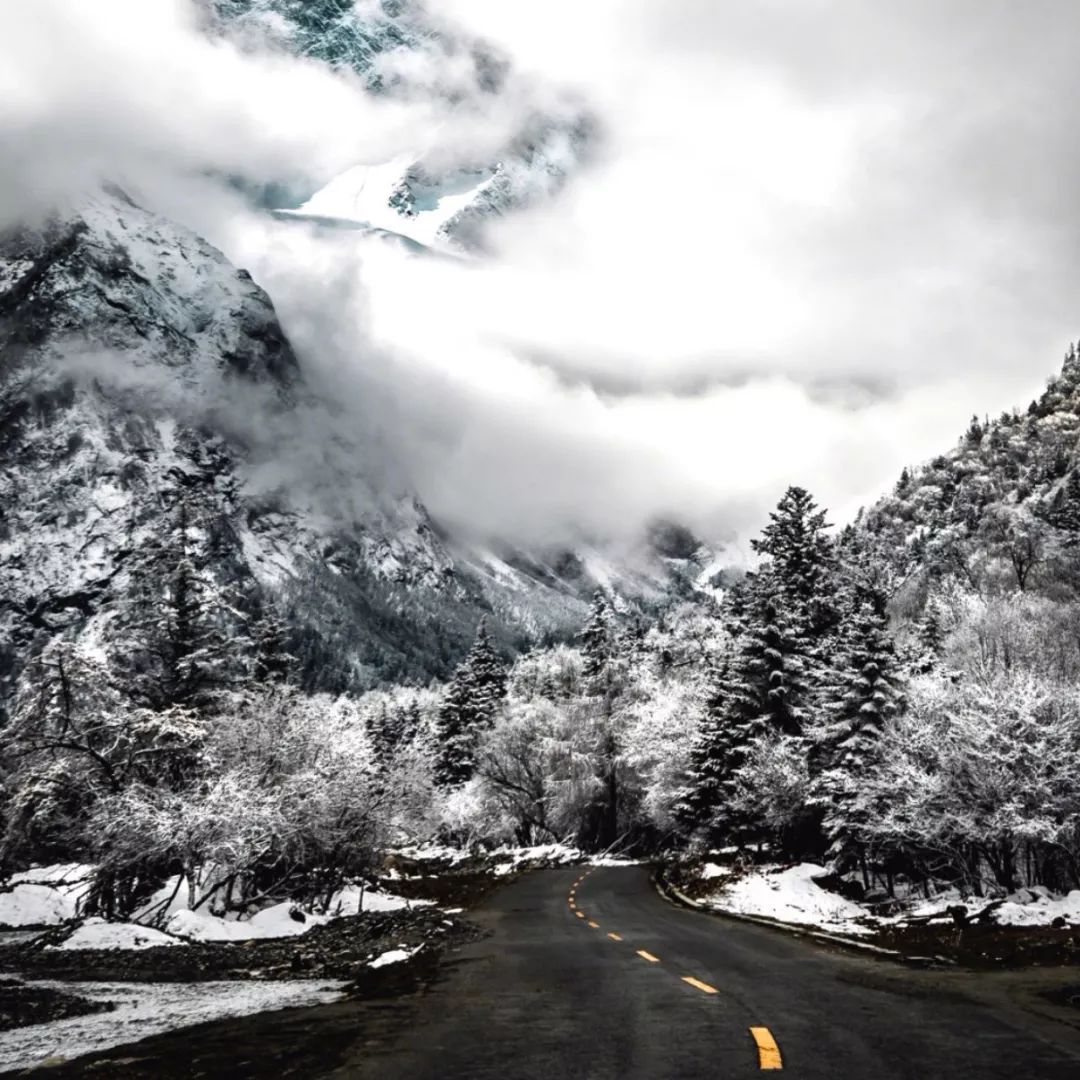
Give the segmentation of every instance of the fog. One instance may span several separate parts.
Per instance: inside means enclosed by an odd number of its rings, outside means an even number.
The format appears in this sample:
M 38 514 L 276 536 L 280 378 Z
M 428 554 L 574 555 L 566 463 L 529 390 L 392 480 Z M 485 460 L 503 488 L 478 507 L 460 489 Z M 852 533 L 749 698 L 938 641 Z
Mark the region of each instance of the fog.
M 367 452 L 391 456 L 435 515 L 459 528 L 526 541 L 590 534 L 625 538 L 662 513 L 742 550 L 788 483 L 807 485 L 841 522 L 890 486 L 901 469 L 951 447 L 972 415 L 1027 405 L 1076 333 L 1078 156 L 1070 112 L 1079 87 L 1072 47 L 1080 11 L 1066 0 L 875 6 L 844 0 L 716 4 L 700 0 L 552 0 L 540 6 L 493 0 L 444 0 L 428 8 L 454 34 L 488 40 L 513 66 L 499 94 L 470 94 L 468 51 L 435 49 L 385 62 L 408 67 L 412 93 L 373 99 L 358 77 L 275 51 L 215 38 L 186 0 L 114 0 L 103 9 L 71 0 L 38 0 L 0 12 L 0 218 L 19 220 L 102 178 L 121 180 L 138 198 L 202 231 L 270 291 L 312 383 L 346 411 Z M 556 196 L 489 224 L 484 255 L 430 258 L 363 234 L 324 232 L 257 213 L 220 176 L 295 182 L 312 190 L 351 165 L 420 152 L 465 160 L 495 149 L 536 113 L 587 109 L 596 129 L 589 159 Z

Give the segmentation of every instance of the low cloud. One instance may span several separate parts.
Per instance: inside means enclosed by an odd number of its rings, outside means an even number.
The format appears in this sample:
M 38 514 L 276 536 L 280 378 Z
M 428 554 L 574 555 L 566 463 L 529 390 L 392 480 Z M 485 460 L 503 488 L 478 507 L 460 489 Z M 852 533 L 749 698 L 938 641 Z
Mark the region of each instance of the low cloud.
M 102 176 L 131 175 L 147 201 L 203 231 L 271 291 L 313 383 L 340 404 L 373 456 L 395 464 L 436 514 L 460 528 L 527 541 L 587 533 L 630 537 L 656 514 L 677 515 L 705 533 L 744 544 L 789 482 L 810 486 L 841 521 L 891 484 L 901 468 L 949 447 L 973 412 L 998 412 L 1035 395 L 1075 330 L 1074 298 L 1080 285 L 1079 155 L 1067 106 L 1080 90 L 1072 46 L 1080 10 L 1066 1 L 914 3 L 872 10 L 857 0 L 717 4 L 699 0 L 558 0 L 527 6 L 496 0 L 442 0 L 438 17 L 492 42 L 517 73 L 481 103 L 451 104 L 433 89 L 462 76 L 462 54 L 394 58 L 410 67 L 415 93 L 378 103 L 355 78 L 313 62 L 210 38 L 182 0 L 115 0 L 105 12 L 74 0 L 39 0 L 0 11 L 0 212 L 10 216 Z M 359 233 L 327 233 L 258 216 L 213 176 L 280 177 L 299 171 L 310 185 L 352 165 L 415 152 L 473 155 L 491 152 L 539 112 L 564 108 L 586 102 L 601 133 L 590 162 L 557 197 L 492 224 L 485 259 L 426 259 Z

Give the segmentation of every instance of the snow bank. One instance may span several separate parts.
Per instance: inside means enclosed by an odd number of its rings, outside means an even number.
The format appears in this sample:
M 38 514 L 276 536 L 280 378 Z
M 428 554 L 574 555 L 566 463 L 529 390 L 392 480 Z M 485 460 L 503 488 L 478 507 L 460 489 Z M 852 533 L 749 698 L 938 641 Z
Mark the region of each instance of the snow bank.
M 321 983 L 310 981 L 274 982 L 207 982 L 191 984 L 77 984 L 49 981 L 26 984 L 73 992 L 89 1000 L 114 1002 L 115 1011 L 42 1024 L 0 1033 L 0 1071 L 32 1068 L 47 1060 L 66 1060 L 135 1041 L 164 1032 L 207 1022 L 272 1010 L 328 1004 L 343 998 L 345 983 Z
M 422 946 L 418 946 L 414 948 L 409 948 L 403 947 L 385 952 L 375 959 L 369 962 L 368 967 L 377 969 L 385 966 L 406 961 L 418 952 Z
M 37 868 L 15 874 L 11 877 L 12 891 L 0 894 L 0 926 L 18 927 L 55 925 L 77 918 L 79 904 L 89 888 L 89 878 L 94 868 L 78 864 L 61 864 Z
M 87 920 L 59 945 L 45 947 L 51 950 L 64 951 L 98 949 L 115 949 L 136 950 L 160 946 L 181 946 L 187 943 L 158 930 L 131 923 L 108 923 L 98 917 Z
M 1056 896 L 1042 885 L 1023 889 L 1007 897 L 1003 903 L 992 911 L 989 917 L 999 925 L 1028 927 L 1049 926 L 1057 919 L 1063 919 L 1069 925 L 1080 926 L 1080 890 L 1073 890 L 1065 896 Z M 891 924 L 902 923 L 909 917 L 946 916 L 948 907 L 955 905 L 965 905 L 970 915 L 992 902 L 986 898 L 964 897 L 953 887 L 927 900 L 921 900 L 905 913 L 882 921 Z
M 329 914 L 323 915 L 304 912 L 301 920 L 294 905 L 286 902 L 261 910 L 249 919 L 227 918 L 215 916 L 204 910 L 192 911 L 185 908 L 175 912 L 166 924 L 168 934 L 196 941 L 238 941 L 299 936 L 340 916 L 359 914 L 362 891 L 359 886 L 349 886 L 334 895 Z M 364 912 L 384 912 L 434 905 L 430 900 L 411 900 L 389 893 L 365 888 L 362 895 Z
M 1056 898 L 1046 890 L 1029 890 L 1024 894 L 1015 894 L 993 913 L 998 924 L 1018 926 L 1049 925 L 1059 918 L 1074 926 L 1080 925 L 1080 890 L 1073 890 L 1064 897 Z
M 871 932 L 861 923 L 867 915 L 859 905 L 820 887 L 811 879 L 826 875 L 826 870 L 817 864 L 804 863 L 786 869 L 760 867 L 729 885 L 706 901 L 715 909 L 732 913 L 760 916 L 798 925 L 808 925 L 851 934 L 863 934 Z

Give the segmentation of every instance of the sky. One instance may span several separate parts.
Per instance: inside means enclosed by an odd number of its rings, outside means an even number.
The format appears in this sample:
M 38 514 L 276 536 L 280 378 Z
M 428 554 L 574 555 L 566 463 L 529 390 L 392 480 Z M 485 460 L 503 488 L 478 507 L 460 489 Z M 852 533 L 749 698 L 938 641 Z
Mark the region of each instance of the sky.
M 373 102 L 360 81 L 312 62 L 208 37 L 190 0 L 41 0 L 0 8 L 0 222 L 24 219 L 97 178 L 118 177 L 146 201 L 204 233 L 270 291 L 311 378 L 398 460 L 432 513 L 455 526 L 526 542 L 587 535 L 631 538 L 655 515 L 672 516 L 743 553 L 788 483 L 805 485 L 843 522 L 890 487 L 902 469 L 953 446 L 971 416 L 1027 405 L 1077 334 L 1080 151 L 1075 137 L 1080 9 L 1069 0 L 916 0 L 888 5 L 849 0 L 544 0 L 430 0 L 438 21 L 493 43 L 513 65 L 501 95 L 452 105 L 440 91 L 467 77 L 460 54 L 410 59 L 419 89 L 401 101 Z M 220 177 L 296 177 L 314 188 L 353 165 L 436 148 L 452 158 L 488 154 L 536 111 L 588 111 L 596 132 L 590 160 L 557 196 L 497 222 L 481 259 L 420 258 L 354 235 L 322 236 L 255 214 Z

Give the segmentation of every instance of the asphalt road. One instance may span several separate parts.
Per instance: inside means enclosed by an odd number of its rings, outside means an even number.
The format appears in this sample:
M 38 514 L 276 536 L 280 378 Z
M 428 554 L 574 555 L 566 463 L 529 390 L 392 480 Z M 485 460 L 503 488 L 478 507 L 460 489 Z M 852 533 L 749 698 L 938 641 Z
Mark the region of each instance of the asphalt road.
M 671 905 L 656 894 L 645 868 L 574 868 L 531 873 L 494 895 L 477 914 L 493 933 L 463 950 L 435 989 L 369 1019 L 331 1076 L 365 1078 L 542 1080 L 652 1078 L 734 1080 L 778 1068 L 791 1077 L 831 1080 L 1018 1080 L 1079 1080 L 1080 1060 L 1076 1029 L 1039 1018 L 991 993 L 979 1000 L 980 978 L 907 971 L 890 963 L 832 952 L 777 931 L 720 919 Z

